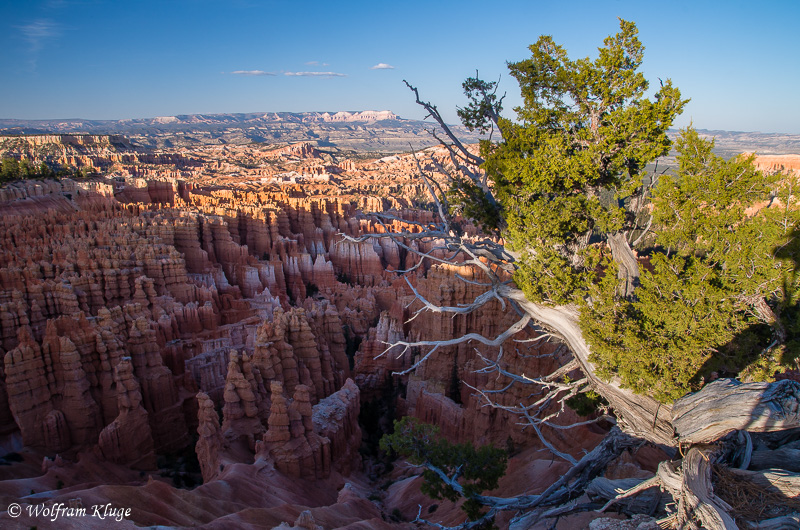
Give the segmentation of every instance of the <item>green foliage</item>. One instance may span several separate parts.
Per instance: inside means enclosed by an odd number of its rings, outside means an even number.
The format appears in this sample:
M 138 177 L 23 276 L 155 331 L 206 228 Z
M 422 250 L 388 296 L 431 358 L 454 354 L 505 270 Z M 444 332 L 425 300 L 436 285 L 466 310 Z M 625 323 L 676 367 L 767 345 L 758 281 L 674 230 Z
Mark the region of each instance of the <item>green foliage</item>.
M 507 241 L 524 255 L 517 281 L 534 300 L 558 303 L 579 300 L 586 292 L 586 269 L 582 254 L 593 232 L 613 233 L 628 227 L 634 218 L 619 205 L 621 201 L 641 192 L 644 167 L 657 157 L 667 153 L 670 146 L 666 131 L 685 104 L 678 90 L 667 80 L 651 100 L 644 96 L 649 84 L 639 70 L 644 49 L 638 39 L 635 24 L 622 20 L 619 34 L 607 38 L 596 59 L 569 60 L 564 49 L 546 35 L 530 46 L 531 58 L 508 65 L 511 73 L 519 83 L 525 105 L 516 109 L 518 121 L 499 119 L 503 141 L 495 145 L 483 144 L 484 167 L 492 180 L 505 216 Z M 603 192 L 617 199 L 600 203 Z M 533 278 L 544 280 L 548 286 L 534 286 Z
M 455 178 L 446 193 L 447 200 L 451 206 L 449 213 L 462 216 L 472 220 L 487 232 L 495 229 L 499 226 L 501 211 L 493 205 L 485 192 L 470 179 L 462 178 Z
M 311 283 L 306 284 L 306 296 L 309 297 L 313 297 L 319 293 L 319 289 L 317 285 L 313 283 L 309 282 Z
M 763 380 L 772 378 L 777 370 L 790 365 L 800 354 L 800 278 L 796 266 L 800 255 L 796 179 L 781 175 L 764 175 L 753 167 L 752 156 L 724 160 L 712 153 L 713 142 L 704 141 L 692 128 L 684 131 L 676 142 L 678 169 L 653 183 L 644 178 L 646 165 L 670 150 L 667 130 L 687 102 L 669 80 L 663 81 L 652 97 L 646 97 L 649 86 L 640 69 L 645 53 L 634 24 L 620 19 L 620 32 L 605 39 L 596 58 L 569 59 L 566 50 L 547 35 L 530 46 L 531 58 L 507 65 L 520 87 L 523 102 L 514 121 L 499 117 L 502 102 L 494 97 L 495 84 L 470 77 L 463 86 L 471 103 L 458 112 L 467 128 L 485 131 L 497 121 L 503 140 L 481 142 L 482 167 L 490 179 L 496 204 L 476 184 L 458 184 L 449 192 L 460 213 L 490 228 L 500 228 L 509 249 L 517 253 L 515 281 L 530 300 L 558 305 L 573 304 L 581 309 L 580 324 L 600 375 L 620 378 L 625 386 L 667 402 L 699 388 L 713 374 Z M 632 244 L 647 225 L 648 235 L 639 251 L 640 270 L 632 291 L 621 288 L 618 264 L 625 261 L 608 251 L 613 237 L 617 254 L 622 240 Z
M 671 401 L 696 387 L 695 377 L 718 348 L 728 343 L 747 324 L 733 312 L 732 301 L 720 287 L 712 269 L 701 260 L 693 257 L 667 256 L 658 254 L 652 258 L 653 271 L 643 270 L 636 301 L 622 300 L 614 298 L 615 277 L 607 274 L 601 285 L 606 291 L 594 290 L 597 297 L 593 305 L 585 307 L 581 320 L 586 339 L 592 347 L 594 361 L 600 373 L 608 377 L 619 376 L 626 385 L 641 393 L 649 393 L 658 400 Z
M 392 451 L 406 457 L 411 463 L 427 467 L 423 473 L 424 483 L 421 489 L 428 496 L 435 499 L 447 499 L 454 502 L 460 498 L 459 493 L 442 479 L 431 467 L 437 468 L 451 478 L 456 476 L 459 484 L 463 489 L 463 496 L 466 500 L 461 507 L 472 521 L 480 518 L 483 505 L 475 498 L 483 492 L 496 488 L 499 480 L 505 473 L 507 462 L 507 452 L 490 446 L 483 446 L 476 448 L 471 444 L 453 444 L 439 436 L 439 427 L 418 422 L 416 418 L 406 417 L 394 422 L 394 433 L 385 435 L 380 442 L 381 449 L 387 452 Z
M 457 109 L 457 113 L 463 124 L 471 131 L 477 130 L 483 134 L 490 130 L 491 124 L 488 118 L 493 115 L 499 115 L 502 111 L 502 98 L 498 99 L 496 95 L 497 82 L 487 82 L 478 78 L 476 77 L 470 77 L 461 85 L 470 102 L 466 107 Z
M 46 164 L 42 163 L 37 166 L 31 163 L 27 159 L 18 160 L 14 158 L 3 158 L 0 164 L 0 182 L 7 182 L 15 180 L 19 180 L 37 178 L 51 178 L 55 176 L 55 172 L 49 168 Z
M 551 246 L 542 246 L 535 255 L 527 252 L 517 261 L 518 267 L 514 275 L 515 282 L 525 293 L 529 299 L 557 304 L 564 304 L 572 302 L 576 297 L 576 293 L 582 292 L 590 279 L 586 275 L 593 276 L 591 269 L 583 267 L 578 271 L 572 268 L 568 259 L 555 248 Z
M 94 169 L 85 170 L 74 168 L 57 167 L 55 170 L 43 162 L 37 165 L 26 159 L 18 160 L 12 157 L 7 157 L 0 160 L 0 183 L 10 182 L 16 180 L 39 179 L 59 179 L 64 177 L 77 178 L 86 178 L 95 174 Z
M 635 299 L 623 301 L 615 295 L 615 269 L 610 264 L 604 278 L 591 288 L 592 305 L 583 308 L 581 321 L 584 333 L 593 350 L 593 359 L 604 376 L 619 376 L 625 385 L 663 401 L 671 401 L 690 391 L 697 390 L 712 371 L 762 380 L 771 378 L 780 365 L 795 359 L 798 349 L 797 301 L 799 293 L 796 271 L 796 228 L 800 212 L 787 206 L 769 208 L 755 214 L 754 205 L 766 205 L 777 186 L 794 186 L 794 179 L 766 176 L 755 169 L 750 158 L 738 158 L 726 161 L 711 153 L 713 143 L 702 140 L 694 130 L 685 130 L 677 142 L 678 168 L 675 175 L 662 178 L 653 191 L 655 239 L 667 252 L 653 252 L 649 267 L 644 269 Z M 777 194 L 789 204 L 790 189 Z M 776 350 L 766 348 L 775 340 Z
M 589 390 L 589 391 L 577 394 L 566 400 L 566 404 L 578 414 L 582 416 L 588 416 L 597 413 L 600 408 L 608 404 L 604 398 L 593 390 Z

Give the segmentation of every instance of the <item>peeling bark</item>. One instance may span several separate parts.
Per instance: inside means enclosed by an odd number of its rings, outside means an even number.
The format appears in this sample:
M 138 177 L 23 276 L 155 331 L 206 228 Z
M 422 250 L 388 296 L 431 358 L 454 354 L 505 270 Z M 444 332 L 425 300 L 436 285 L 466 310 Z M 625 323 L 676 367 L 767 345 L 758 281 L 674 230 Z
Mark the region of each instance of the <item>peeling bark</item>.
M 676 401 L 672 407 L 672 423 L 682 442 L 691 444 L 712 442 L 736 430 L 744 430 L 752 432 L 769 432 L 780 431 L 800 426 L 800 384 L 793 381 L 785 380 L 774 383 L 741 383 L 732 379 L 721 379 L 708 384 L 700 391 L 686 396 Z
M 696 517 L 702 523 L 702 527 L 711 530 L 732 530 L 738 528 L 733 518 L 729 513 L 731 507 L 721 499 L 714 495 L 711 480 L 711 461 L 713 457 L 712 451 L 693 447 L 684 459 L 682 466 L 682 486 L 679 497 L 678 518 L 679 523 L 697 528 L 693 522 Z
M 624 233 L 607 234 L 607 241 L 611 249 L 613 259 L 619 265 L 618 278 L 624 282 L 624 289 L 621 294 L 626 298 L 632 296 L 639 282 L 639 268 L 637 259 L 630 246 Z

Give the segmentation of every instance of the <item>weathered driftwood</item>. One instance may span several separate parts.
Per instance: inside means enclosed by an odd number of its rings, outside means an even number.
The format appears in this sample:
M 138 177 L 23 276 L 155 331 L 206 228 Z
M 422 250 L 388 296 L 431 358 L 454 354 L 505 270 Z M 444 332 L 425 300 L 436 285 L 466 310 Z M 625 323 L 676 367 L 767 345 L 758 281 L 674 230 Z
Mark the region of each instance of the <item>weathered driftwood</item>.
M 620 232 L 613 234 L 607 234 L 607 240 L 608 244 L 611 249 L 613 258 L 619 267 L 618 277 L 625 282 L 624 292 L 623 295 L 627 297 L 631 296 L 639 283 L 639 268 L 637 258 L 630 246 L 624 232 Z
M 601 499 L 605 500 L 614 499 L 620 499 L 624 498 L 623 494 L 628 492 L 639 487 L 643 483 L 647 481 L 639 478 L 610 479 L 603 477 L 598 477 L 591 481 L 586 489 L 586 494 L 592 499 Z
M 712 473 L 711 464 L 711 451 L 693 447 L 685 457 L 681 466 L 683 479 L 683 485 L 679 495 L 678 519 L 681 523 L 690 527 L 694 526 L 694 518 L 699 519 L 703 528 L 710 530 L 729 530 L 739 528 L 729 513 L 731 507 L 721 499 L 714 495 L 711 480 Z
M 652 489 L 657 485 L 662 486 L 678 504 L 678 512 L 666 519 L 659 521 L 663 528 L 672 527 L 696 528 L 723 529 L 737 528 L 730 513 L 732 509 L 727 503 L 714 494 L 711 479 L 711 466 L 718 456 L 718 447 L 692 447 L 683 460 L 661 462 L 655 476 L 647 480 L 632 479 L 612 480 L 597 477 L 586 490 L 591 499 L 604 498 L 616 491 L 616 495 L 598 511 L 603 512 L 612 505 Z M 800 500 L 800 473 L 791 473 L 783 470 L 755 471 L 727 467 L 729 472 L 751 483 L 780 498 Z M 753 523 L 745 523 L 746 528 L 769 530 L 800 530 L 800 514 L 793 514 Z M 648 506 L 639 513 L 647 513 Z M 626 491 L 619 491 L 626 486 L 630 486 Z
M 731 464 L 740 469 L 746 469 L 749 467 L 754 447 L 751 435 L 746 431 L 739 430 L 736 437 L 738 443 L 736 448 L 730 459 Z
M 732 379 L 720 379 L 710 383 L 698 392 L 686 396 L 676 401 L 672 407 L 672 424 L 682 443 L 708 443 L 719 439 L 734 430 L 744 430 L 754 432 L 780 431 L 800 426 L 800 384 L 786 380 L 773 383 L 741 383 Z
M 649 483 L 658 481 L 672 496 L 678 503 L 677 513 L 670 517 L 670 526 L 674 522 L 680 528 L 697 529 L 701 527 L 710 530 L 728 530 L 738 528 L 729 512 L 731 508 L 727 503 L 714 495 L 711 480 L 711 465 L 714 449 L 701 449 L 694 446 L 682 461 L 665 461 L 660 463 L 656 477 L 647 481 Z M 661 520 L 659 524 L 667 524 L 667 520 Z M 620 497 L 631 494 L 624 492 Z
M 660 480 L 657 475 L 645 480 L 633 478 L 611 480 L 604 477 L 599 477 L 593 480 L 586 489 L 586 494 L 593 500 L 607 500 L 608 502 L 598 511 L 603 512 L 613 505 L 622 504 L 624 513 L 633 514 L 639 513 L 650 515 L 656 511 L 661 500 Z
M 680 467 L 682 464 L 682 460 L 677 460 L 675 461 L 664 461 L 659 464 L 657 476 L 660 480 L 662 485 L 670 492 L 680 492 L 683 486 L 683 482 Z
M 683 460 L 661 462 L 655 476 L 619 494 L 605 505 L 600 511 L 604 511 L 613 504 L 619 502 L 628 497 L 639 494 L 658 485 L 662 486 L 678 504 L 678 512 L 671 517 L 669 521 L 663 520 L 659 523 L 672 525 L 674 523 L 680 528 L 719 530 L 727 530 L 739 528 L 730 514 L 731 506 L 714 494 L 711 480 L 712 472 L 711 465 L 716 448 L 702 449 L 694 446 Z M 587 491 L 591 489 L 604 494 L 615 485 L 615 481 L 603 482 L 597 478 Z

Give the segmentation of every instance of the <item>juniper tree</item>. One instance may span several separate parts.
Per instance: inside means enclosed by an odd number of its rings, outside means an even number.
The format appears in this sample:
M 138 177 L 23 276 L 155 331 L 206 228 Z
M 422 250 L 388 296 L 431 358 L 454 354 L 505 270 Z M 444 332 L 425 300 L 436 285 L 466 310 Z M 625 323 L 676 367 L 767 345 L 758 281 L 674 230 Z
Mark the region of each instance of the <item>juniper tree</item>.
M 798 219 L 790 177 L 761 175 L 746 156 L 726 161 L 712 154 L 712 145 L 689 128 L 677 139 L 678 167 L 672 174 L 647 169 L 672 147 L 667 131 L 687 102 L 668 79 L 648 98 L 649 84 L 640 71 L 644 51 L 634 24 L 621 19 L 619 33 L 606 39 L 596 58 L 573 59 L 547 35 L 530 46 L 531 58 L 507 65 L 520 87 L 523 102 L 513 120 L 502 117 L 503 98 L 496 97 L 497 84 L 474 77 L 463 83 L 469 102 L 458 114 L 469 129 L 501 134 L 481 142 L 479 154 L 463 145 L 445 123 L 436 106 L 421 99 L 418 90 L 406 82 L 418 102 L 441 127 L 451 163 L 449 187 L 444 191 L 419 165 L 419 172 L 438 208 L 438 224 L 409 223 L 404 233 L 367 234 L 358 239 L 390 237 L 409 252 L 413 240 L 427 239 L 450 256 L 449 263 L 481 270 L 486 291 L 469 304 L 444 308 L 425 299 L 407 282 L 426 310 L 465 315 L 496 299 L 512 305 L 520 319 L 493 339 L 472 333 L 446 340 L 401 341 L 392 346 L 393 352 L 424 350 L 405 374 L 423 363 L 441 347 L 476 341 L 499 351 L 494 357 L 481 354 L 485 372 L 539 388 L 532 403 L 504 407 L 479 388 L 472 389 L 493 406 L 519 414 L 554 454 L 574 465 L 570 471 L 540 495 L 507 500 L 485 499 L 491 509 L 533 510 L 530 520 L 564 513 L 563 507 L 551 508 L 578 496 L 590 479 L 637 437 L 667 446 L 715 441 L 732 430 L 777 430 L 799 426 L 800 386 L 787 381 L 774 385 L 741 385 L 725 378 L 703 387 L 714 374 L 767 380 L 794 359 L 797 326 L 796 227 Z M 619 423 L 602 444 L 579 460 L 559 451 L 542 435 L 541 426 L 553 424 L 551 406 L 592 390 L 607 400 Z M 705 482 L 710 448 L 691 447 L 684 465 L 666 466 L 656 478 L 677 497 L 694 499 L 680 504 L 679 522 L 686 523 L 696 516 L 709 528 L 728 527 L 732 519 L 706 488 L 695 492 L 695 485 Z M 510 372 L 503 358 L 503 342 L 528 327 L 565 342 L 573 359 L 552 373 L 535 377 Z M 468 237 L 458 229 L 454 214 L 471 218 L 491 237 Z M 421 254 L 421 260 L 442 260 L 433 251 Z M 700 393 L 672 402 L 687 392 L 704 388 Z
M 791 180 L 757 171 L 747 156 L 726 161 L 712 153 L 713 143 L 702 139 L 691 129 L 684 130 L 677 142 L 678 166 L 673 175 L 647 171 L 648 165 L 670 152 L 671 142 L 666 132 L 687 102 L 668 78 L 651 97 L 646 97 L 649 85 L 640 70 L 644 50 L 633 23 L 621 20 L 619 33 L 606 38 L 596 58 L 570 59 L 565 50 L 546 35 L 530 46 L 531 58 L 508 64 L 511 75 L 518 81 L 523 101 L 514 120 L 502 117 L 502 98 L 495 97 L 496 84 L 471 77 L 463 84 L 470 103 L 458 111 L 464 125 L 473 130 L 497 129 L 503 137 L 498 141 L 481 141 L 480 156 L 462 155 L 464 163 L 480 163 L 480 171 L 457 176 L 447 197 L 459 212 L 502 235 L 516 285 L 530 302 L 550 307 L 571 307 L 580 312 L 580 324 L 594 361 L 605 377 L 620 376 L 625 386 L 669 402 L 698 387 L 712 370 L 734 376 L 754 361 L 764 369 L 749 369 L 748 376 L 765 378 L 794 359 L 793 323 L 796 294 L 793 235 L 798 213 L 791 205 Z M 773 207 L 755 211 L 772 200 Z M 435 118 L 440 119 L 437 110 L 428 104 Z M 771 361 L 757 358 L 770 352 Z
M 466 499 L 461 508 L 473 522 L 482 519 L 486 515 L 483 491 L 497 488 L 499 479 L 505 474 L 507 463 L 507 453 L 503 450 L 488 446 L 476 447 L 468 443 L 452 443 L 439 435 L 439 429 L 436 425 L 425 424 L 412 417 L 406 417 L 394 422 L 394 432 L 383 436 L 380 442 L 381 449 L 388 452 L 392 451 L 407 458 L 411 463 L 424 468 L 423 476 L 424 482 L 420 491 L 434 499 L 447 499 L 454 502 L 462 497 Z M 479 524 L 474 526 L 490 527 Z
M 664 175 L 655 186 L 652 199 L 653 235 L 647 263 L 634 297 L 627 299 L 617 296 L 613 282 L 600 280 L 590 287 L 591 303 L 584 305 L 581 324 L 594 353 L 591 358 L 607 378 L 616 375 L 637 392 L 648 393 L 663 401 L 671 401 L 700 386 L 711 374 L 737 376 L 745 380 L 770 380 L 779 369 L 791 367 L 797 354 L 796 334 L 798 285 L 796 275 L 797 244 L 795 240 L 798 212 L 791 204 L 793 180 L 783 175 L 765 175 L 754 167 L 752 156 L 724 160 L 712 153 L 713 142 L 701 139 L 695 130 L 685 130 L 677 141 L 678 165 L 675 175 Z M 613 270 L 613 263 L 603 264 Z
M 633 23 L 621 21 L 619 34 L 607 38 L 596 59 L 569 60 L 565 49 L 545 35 L 530 47 L 531 59 L 509 64 L 510 73 L 519 83 L 524 105 L 516 109 L 517 120 L 498 119 L 502 142 L 482 144 L 483 168 L 494 183 L 493 190 L 503 207 L 506 228 L 503 232 L 513 249 L 521 253 L 517 275 L 518 283 L 532 300 L 554 303 L 576 302 L 584 296 L 585 284 L 593 281 L 586 254 L 591 235 L 595 233 L 608 242 L 617 253 L 629 254 L 628 243 L 646 192 L 643 180 L 646 165 L 669 151 L 670 141 L 665 133 L 686 102 L 668 79 L 651 99 L 644 97 L 649 85 L 639 70 L 644 50 Z M 634 284 L 636 271 L 625 271 Z

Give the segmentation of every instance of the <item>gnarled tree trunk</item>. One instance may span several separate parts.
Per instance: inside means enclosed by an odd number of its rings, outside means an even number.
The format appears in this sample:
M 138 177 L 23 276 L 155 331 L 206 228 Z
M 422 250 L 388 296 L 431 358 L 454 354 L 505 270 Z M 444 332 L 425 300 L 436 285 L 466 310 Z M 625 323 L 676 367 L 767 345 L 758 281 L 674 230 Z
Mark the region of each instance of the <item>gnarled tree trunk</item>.
M 628 433 L 663 446 L 674 447 L 680 444 L 693 444 L 681 463 L 663 463 L 657 477 L 680 505 L 674 521 L 684 528 L 704 528 L 717 530 L 738 528 L 730 512 L 732 507 L 714 494 L 711 478 L 711 464 L 716 457 L 716 448 L 693 445 L 717 442 L 732 431 L 776 432 L 800 426 L 800 384 L 790 381 L 745 384 L 731 379 L 721 379 L 708 384 L 699 392 L 687 395 L 671 405 L 661 404 L 648 396 L 637 394 L 620 386 L 619 381 L 606 381 L 598 377 L 589 358 L 591 350 L 582 337 L 576 308 L 567 306 L 551 307 L 529 301 L 522 292 L 513 287 L 501 286 L 502 295 L 513 300 L 535 321 L 554 331 L 564 339 L 594 387 L 610 403 L 619 419 L 619 426 Z M 786 516 L 775 520 L 764 528 L 781 528 L 783 524 L 791 528 L 797 518 Z M 781 492 L 796 495 L 796 482 L 784 479 Z M 756 457 L 765 459 L 771 455 L 764 454 Z M 751 460 L 749 446 L 746 462 Z M 795 454 L 795 449 L 783 449 Z
M 500 294 L 516 302 L 522 310 L 543 326 L 553 330 L 565 340 L 586 376 L 590 379 L 596 390 L 611 404 L 620 420 L 620 426 L 628 433 L 659 445 L 674 447 L 677 443 L 672 425 L 672 411 L 669 405 L 662 404 L 648 396 L 637 394 L 628 389 L 622 388 L 619 381 L 606 381 L 597 376 L 594 366 L 589 360 L 590 348 L 583 338 L 578 321 L 578 311 L 572 306 L 549 306 L 530 302 L 522 291 L 512 286 L 503 285 L 498 288 Z
M 731 379 L 719 379 L 708 384 L 700 391 L 686 396 L 676 401 L 672 406 L 673 416 L 672 423 L 682 443 L 692 444 L 713 442 L 736 430 L 755 432 L 775 432 L 800 427 L 800 384 L 793 381 L 785 380 L 774 383 L 744 383 Z

